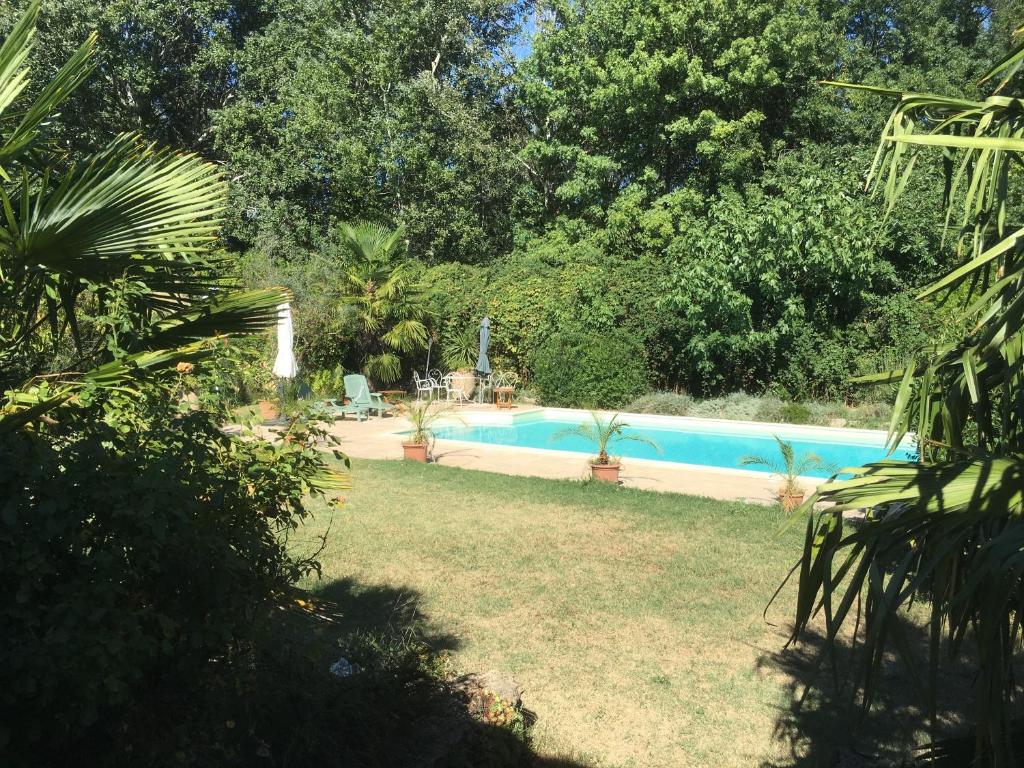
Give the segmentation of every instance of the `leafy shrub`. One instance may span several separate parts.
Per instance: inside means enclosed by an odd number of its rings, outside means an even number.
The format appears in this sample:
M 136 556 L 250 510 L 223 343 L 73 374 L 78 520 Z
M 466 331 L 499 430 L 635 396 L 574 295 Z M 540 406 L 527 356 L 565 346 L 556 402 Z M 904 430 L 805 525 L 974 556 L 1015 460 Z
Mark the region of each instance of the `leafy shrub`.
M 741 392 L 737 392 L 721 397 L 694 401 L 691 411 L 692 416 L 711 418 L 721 418 L 739 420 L 756 420 L 762 403 L 760 398 Z
M 828 426 L 839 420 L 851 427 L 878 429 L 887 428 L 892 406 L 885 403 L 869 402 L 849 405 L 840 401 L 792 403 L 771 395 L 754 396 L 743 393 L 733 393 L 722 397 L 695 399 L 688 395 L 669 392 L 657 392 L 640 396 L 622 410 L 628 412 L 767 422 L 806 424 Z
M 619 331 L 600 333 L 572 330 L 554 334 L 537 348 L 531 358 L 533 376 L 532 381 L 541 402 L 548 405 L 581 407 L 616 408 L 634 399 L 647 388 L 647 374 L 644 348 L 629 334 Z
M 292 441 L 279 445 L 224 436 L 215 417 L 205 411 L 179 411 L 173 390 L 149 385 L 138 395 L 122 395 L 69 412 L 49 430 L 7 433 L 0 437 L 0 500 L 0 586 L 9 597 L 0 604 L 0 721 L 7 727 L 0 740 L 0 763 L 65 762 L 84 738 L 98 739 L 119 713 L 145 699 L 150 688 L 162 681 L 196 676 L 245 638 L 257 607 L 316 564 L 292 559 L 286 548 L 286 535 L 306 517 L 303 500 L 323 478 L 320 452 L 302 447 L 309 435 L 297 428 Z
M 693 404 L 693 398 L 684 393 L 664 392 L 655 392 L 640 396 L 623 409 L 627 412 L 678 416 L 688 416 Z
M 310 378 L 310 386 L 314 395 L 327 399 L 335 399 L 343 397 L 345 392 L 344 385 L 344 369 L 340 365 L 333 368 L 316 371 Z
M 442 360 L 446 368 L 453 370 L 471 369 L 476 364 L 479 351 L 479 328 L 468 326 L 460 331 L 444 338 L 442 344 Z
M 757 421 L 774 423 L 784 421 L 782 411 L 786 403 L 778 397 L 770 395 L 766 395 L 761 397 L 755 416 L 753 420 Z
M 784 403 L 779 410 L 779 416 L 780 420 L 786 423 L 801 424 L 807 424 L 811 422 L 812 415 L 810 409 L 806 406 L 800 403 Z

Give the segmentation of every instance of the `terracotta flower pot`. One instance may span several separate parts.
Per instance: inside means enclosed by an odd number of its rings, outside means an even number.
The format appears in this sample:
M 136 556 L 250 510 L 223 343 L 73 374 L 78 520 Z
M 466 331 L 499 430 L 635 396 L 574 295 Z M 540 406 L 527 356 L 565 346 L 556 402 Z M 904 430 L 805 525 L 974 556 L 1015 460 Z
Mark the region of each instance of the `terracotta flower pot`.
M 416 461 L 423 463 L 427 463 L 428 459 L 428 451 L 426 443 L 403 443 L 402 446 L 405 459 Z
M 260 400 L 257 404 L 261 418 L 264 420 L 270 420 L 278 418 L 280 414 L 279 409 L 277 404 L 271 401 L 265 400 Z
M 788 490 L 780 490 L 778 498 L 784 511 L 788 513 L 791 512 L 803 503 L 805 496 L 804 491 Z
M 613 464 L 591 464 L 592 478 L 598 481 L 610 483 L 618 483 L 621 466 L 618 462 Z

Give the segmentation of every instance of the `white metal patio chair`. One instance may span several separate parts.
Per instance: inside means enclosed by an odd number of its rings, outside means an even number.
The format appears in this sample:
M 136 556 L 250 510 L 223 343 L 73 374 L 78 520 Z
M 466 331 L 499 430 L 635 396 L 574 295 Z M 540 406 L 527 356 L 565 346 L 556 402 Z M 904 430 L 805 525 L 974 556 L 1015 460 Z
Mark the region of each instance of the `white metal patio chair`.
M 432 369 L 426 373 L 436 398 L 442 398 L 442 392 L 446 400 L 448 396 L 448 383 L 441 373 L 440 369 Z
M 421 378 L 418 372 L 413 371 L 413 379 L 416 389 L 416 397 L 417 401 L 421 400 L 424 393 L 428 400 L 432 398 L 434 391 L 434 386 L 428 374 L 427 378 Z

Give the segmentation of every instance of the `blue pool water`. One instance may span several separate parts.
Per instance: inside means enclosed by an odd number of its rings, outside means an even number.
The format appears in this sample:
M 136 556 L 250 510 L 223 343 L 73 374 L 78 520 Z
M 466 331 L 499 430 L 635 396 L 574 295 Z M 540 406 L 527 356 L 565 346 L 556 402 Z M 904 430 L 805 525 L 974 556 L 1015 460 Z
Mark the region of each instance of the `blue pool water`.
M 771 433 L 752 432 L 744 433 L 740 424 L 735 432 L 692 431 L 672 426 L 627 427 L 626 433 L 639 435 L 652 440 L 661 448 L 660 452 L 649 445 L 632 440 L 621 440 L 611 446 L 610 453 L 619 456 L 727 468 L 740 468 L 742 457 L 753 454 L 775 459 L 779 457 L 778 447 Z M 438 438 L 490 444 L 590 453 L 594 452 L 593 443 L 575 435 L 554 439 L 557 432 L 577 425 L 581 421 L 542 419 L 517 419 L 510 425 L 456 425 L 439 427 L 434 430 Z M 793 445 L 798 458 L 806 452 L 814 452 L 825 462 L 841 467 L 852 467 L 886 458 L 887 453 L 883 439 L 866 440 L 862 437 L 846 442 L 837 442 L 832 433 L 820 440 L 788 436 L 784 427 L 780 427 L 779 437 Z M 889 458 L 912 460 L 912 452 L 900 449 Z M 806 473 L 815 477 L 829 477 L 830 472 L 822 470 Z M 743 468 L 758 471 L 771 472 L 766 468 L 752 465 Z

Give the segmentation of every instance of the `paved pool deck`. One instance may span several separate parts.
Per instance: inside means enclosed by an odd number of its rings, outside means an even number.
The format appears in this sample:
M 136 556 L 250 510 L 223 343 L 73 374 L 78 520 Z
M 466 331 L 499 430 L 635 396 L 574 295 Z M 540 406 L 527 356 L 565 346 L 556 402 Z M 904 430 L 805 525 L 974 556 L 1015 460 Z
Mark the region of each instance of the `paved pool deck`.
M 622 463 L 621 484 L 627 487 L 764 504 L 775 504 L 779 480 L 766 473 L 747 470 L 673 464 L 669 462 L 626 458 Z M 437 464 L 514 475 L 579 480 L 589 477 L 590 471 L 586 455 L 563 451 L 504 446 L 437 439 L 434 450 L 434 458 Z M 402 460 L 401 433 L 411 428 L 405 416 L 371 417 L 361 423 L 352 418 L 335 421 L 328 430 L 341 441 L 338 448 L 355 460 L 364 459 Z M 494 406 L 473 404 L 460 407 L 458 411 L 472 418 L 472 413 L 494 413 Z M 820 480 L 803 478 L 805 487 L 809 493 Z M 518 414 L 541 409 L 527 406 L 517 408 L 512 412 Z

